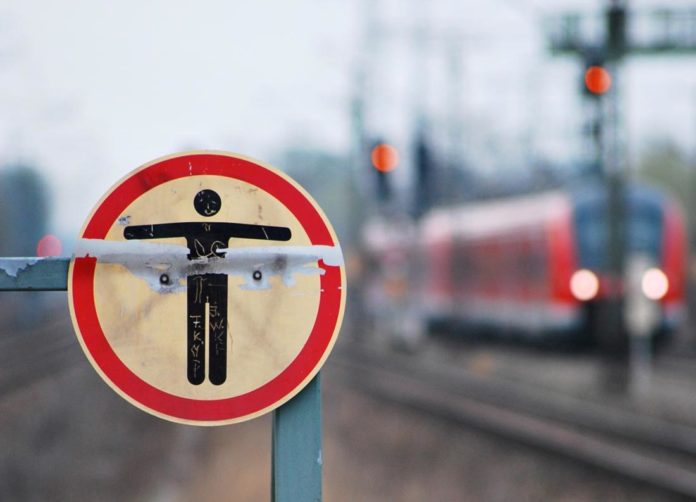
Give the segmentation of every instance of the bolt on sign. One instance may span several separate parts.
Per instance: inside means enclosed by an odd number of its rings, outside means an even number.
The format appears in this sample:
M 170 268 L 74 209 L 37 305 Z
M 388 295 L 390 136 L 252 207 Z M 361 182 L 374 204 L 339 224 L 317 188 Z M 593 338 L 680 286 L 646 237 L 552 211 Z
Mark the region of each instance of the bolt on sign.
M 103 196 L 84 224 L 68 274 L 68 294 L 70 310 L 77 337 L 90 362 L 105 381 L 126 400 L 152 414 L 171 421 L 201 425 L 217 425 L 245 421 L 275 409 L 298 393 L 318 372 L 335 343 L 345 307 L 346 281 L 341 249 L 332 227 L 315 201 L 290 177 L 260 162 L 234 154 L 215 152 L 191 152 L 158 159 L 130 173 Z

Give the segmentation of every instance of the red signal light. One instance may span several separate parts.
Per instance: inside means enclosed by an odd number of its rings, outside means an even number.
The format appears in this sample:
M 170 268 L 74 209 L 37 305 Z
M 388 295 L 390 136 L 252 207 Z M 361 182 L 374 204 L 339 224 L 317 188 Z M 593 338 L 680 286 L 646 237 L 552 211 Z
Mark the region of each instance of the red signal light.
M 36 252 L 37 256 L 42 257 L 59 256 L 62 251 L 62 245 L 60 239 L 53 235 L 49 234 L 42 237 L 38 243 Z
M 605 93 L 610 89 L 612 81 L 611 76 L 607 70 L 600 66 L 591 66 L 586 70 L 584 79 L 587 90 L 593 94 L 601 95 Z
M 391 145 L 382 143 L 374 147 L 371 153 L 371 160 L 374 167 L 379 171 L 385 173 L 391 171 L 397 167 L 399 160 L 398 150 Z

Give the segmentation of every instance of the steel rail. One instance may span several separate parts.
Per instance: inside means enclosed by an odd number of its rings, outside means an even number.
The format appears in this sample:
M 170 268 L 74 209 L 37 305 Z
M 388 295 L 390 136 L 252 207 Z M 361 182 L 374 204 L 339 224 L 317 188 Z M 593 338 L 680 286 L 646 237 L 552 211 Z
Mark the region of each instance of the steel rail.
M 482 399 L 479 393 L 475 392 L 465 376 L 457 376 L 399 356 L 368 354 L 363 351 L 348 350 L 334 358 L 334 371 L 341 371 L 340 381 L 355 386 L 372 395 L 432 414 L 451 421 L 471 426 L 585 463 L 670 492 L 696 498 L 696 453 L 690 452 L 690 448 L 675 448 L 674 437 L 663 442 L 656 429 L 674 427 L 672 423 L 654 418 L 632 416 L 626 413 L 616 415 L 626 421 L 626 430 L 619 431 L 620 422 L 615 418 L 603 425 L 600 416 L 594 416 L 591 424 L 582 411 L 582 400 L 577 400 L 579 421 L 568 416 L 569 408 L 559 415 L 551 403 L 556 395 L 544 405 L 537 399 L 529 406 L 520 406 L 519 400 L 510 400 L 510 392 L 497 392 L 493 386 L 487 386 L 488 400 Z M 691 428 L 681 428 L 679 436 L 686 434 L 688 430 L 693 441 L 696 432 Z M 653 431 L 643 438 L 640 432 Z

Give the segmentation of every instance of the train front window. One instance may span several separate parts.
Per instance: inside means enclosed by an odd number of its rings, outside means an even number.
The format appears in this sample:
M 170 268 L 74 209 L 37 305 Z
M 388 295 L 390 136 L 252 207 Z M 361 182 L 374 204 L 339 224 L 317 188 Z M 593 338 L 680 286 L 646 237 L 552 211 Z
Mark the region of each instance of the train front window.
M 604 270 L 608 265 L 607 253 L 608 237 L 608 228 L 606 206 L 597 204 L 586 204 L 577 206 L 575 218 L 577 241 L 578 263 L 579 267 L 597 270 Z M 661 260 L 662 215 L 659 206 L 634 200 L 629 201 L 624 230 L 626 238 L 627 252 L 645 254 L 657 261 Z
M 634 209 L 628 223 L 628 232 L 629 250 L 634 252 L 647 254 L 657 260 L 661 259 L 661 252 L 660 247 L 662 231 L 662 216 L 658 208 L 650 207 L 639 207 Z

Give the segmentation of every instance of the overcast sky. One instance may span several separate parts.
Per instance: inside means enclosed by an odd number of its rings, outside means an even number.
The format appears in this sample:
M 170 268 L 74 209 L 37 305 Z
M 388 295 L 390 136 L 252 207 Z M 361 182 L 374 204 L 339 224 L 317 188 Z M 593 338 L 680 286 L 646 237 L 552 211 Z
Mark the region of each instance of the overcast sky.
M 75 0 L 62 2 L 27 1 L 4 3 L 0 14 L 0 162 L 23 160 L 36 163 L 48 176 L 57 209 L 53 223 L 56 232 L 76 233 L 96 201 L 114 182 L 139 165 L 162 155 L 193 148 L 227 149 L 270 161 L 286 144 L 320 147 L 343 154 L 350 146 L 349 100 L 353 92 L 356 65 L 365 62 L 364 7 L 379 3 L 360 0 L 318 0 L 231 2 L 122 1 L 106 2 Z M 532 137 L 536 147 L 554 157 L 570 156 L 577 136 L 577 65 L 573 61 L 547 58 L 539 25 L 541 14 L 561 8 L 593 10 L 586 2 L 532 2 L 516 1 L 466 2 L 441 0 L 426 2 L 383 0 L 376 16 L 385 27 L 370 60 L 369 127 L 404 143 L 410 132 L 417 93 L 424 89 L 423 104 L 438 124 L 446 123 L 452 102 L 462 110 L 466 146 L 475 150 L 492 136 L 517 156 L 517 147 Z M 651 137 L 672 138 L 693 154 L 696 135 L 696 58 L 630 62 L 625 69 L 625 98 L 631 146 Z M 449 58 L 459 52 L 460 92 L 453 90 Z M 431 34 L 424 46 L 411 35 L 413 26 L 426 26 Z M 459 51 L 447 50 L 443 34 L 461 35 Z

